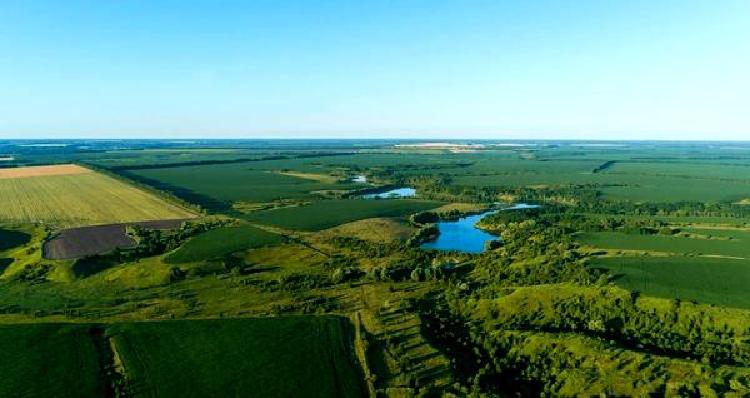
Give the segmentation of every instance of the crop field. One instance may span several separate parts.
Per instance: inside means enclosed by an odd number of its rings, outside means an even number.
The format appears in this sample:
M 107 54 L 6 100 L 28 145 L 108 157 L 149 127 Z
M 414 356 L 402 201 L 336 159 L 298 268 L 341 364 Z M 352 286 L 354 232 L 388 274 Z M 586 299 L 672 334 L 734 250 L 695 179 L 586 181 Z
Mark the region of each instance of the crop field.
M 0 325 L 0 367 L 2 371 L 0 378 L 0 397 L 99 397 L 106 396 L 104 380 L 100 367 L 96 346 L 89 327 L 81 325 L 39 324 L 31 325 Z
M 750 261 L 720 258 L 686 257 L 679 256 L 671 257 L 659 257 L 646 256 L 642 257 L 621 257 L 597 258 L 589 266 L 605 268 L 615 275 L 615 283 L 624 288 L 636 290 L 646 295 L 668 298 L 678 298 L 686 300 L 695 300 L 701 303 L 724 305 L 731 307 L 750 308 L 750 296 L 747 289 L 750 284 Z
M 669 253 L 678 254 L 709 255 L 750 258 L 750 233 L 741 231 L 713 230 L 715 235 L 700 235 L 701 237 L 667 236 L 657 235 L 642 235 L 613 232 L 590 233 L 579 235 L 579 240 L 583 243 L 604 249 L 637 250 Z M 726 236 L 722 237 L 718 231 L 723 231 Z M 700 232 L 711 233 L 704 230 Z
M 200 201 L 203 196 L 215 201 L 228 203 L 240 201 L 249 202 L 267 202 L 283 198 L 290 199 L 311 197 L 311 191 L 349 189 L 354 185 L 316 181 L 273 171 L 283 168 L 284 162 L 249 162 L 221 165 L 188 166 L 156 169 L 132 170 L 128 172 L 154 182 L 156 187 L 171 191 L 187 200 L 191 199 Z M 210 200 L 204 200 L 201 204 L 210 203 Z M 180 189 L 171 189 L 176 186 Z
M 109 330 L 127 370 L 136 397 L 162 396 L 167 397 L 255 396 L 273 397 L 364 397 L 361 379 L 353 354 L 349 322 L 344 318 L 329 316 L 295 316 L 277 318 L 151 322 L 113 325 Z
M 362 219 L 382 217 L 401 217 L 424 210 L 439 207 L 443 203 L 432 201 L 399 199 L 391 200 L 364 200 L 342 199 L 318 201 L 305 206 L 283 208 L 263 211 L 249 214 L 243 217 L 248 221 L 296 230 L 315 231 Z
M 0 221 L 19 222 L 41 222 L 65 226 L 102 224 L 151 220 L 190 218 L 194 216 L 191 212 L 163 200 L 149 193 L 102 174 L 93 172 L 84 172 L 72 174 L 37 176 L 0 179 Z
M 44 176 L 67 175 L 84 174 L 91 173 L 92 171 L 77 165 L 69 164 L 65 164 L 63 165 L 58 165 L 36 166 L 0 169 L 0 179 L 12 179 Z
M 243 225 L 235 227 L 224 227 L 205 232 L 196 236 L 166 257 L 165 261 L 169 263 L 187 263 L 220 258 L 232 253 L 249 249 L 277 245 L 283 242 L 282 236 L 250 226 Z

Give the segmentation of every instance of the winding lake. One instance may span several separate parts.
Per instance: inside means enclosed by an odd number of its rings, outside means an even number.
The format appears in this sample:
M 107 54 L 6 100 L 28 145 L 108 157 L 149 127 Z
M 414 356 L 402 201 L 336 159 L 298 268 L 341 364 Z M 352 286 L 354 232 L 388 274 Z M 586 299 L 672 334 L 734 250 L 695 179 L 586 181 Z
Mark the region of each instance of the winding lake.
M 536 208 L 540 206 L 520 203 L 508 208 L 493 210 L 478 214 L 465 217 L 450 221 L 441 221 L 436 224 L 440 232 L 438 236 L 435 240 L 424 243 L 419 247 L 426 249 L 433 249 L 450 251 L 451 250 L 469 253 L 483 253 L 485 242 L 489 240 L 498 240 L 499 237 L 486 232 L 476 227 L 476 224 L 485 216 L 501 211 Z

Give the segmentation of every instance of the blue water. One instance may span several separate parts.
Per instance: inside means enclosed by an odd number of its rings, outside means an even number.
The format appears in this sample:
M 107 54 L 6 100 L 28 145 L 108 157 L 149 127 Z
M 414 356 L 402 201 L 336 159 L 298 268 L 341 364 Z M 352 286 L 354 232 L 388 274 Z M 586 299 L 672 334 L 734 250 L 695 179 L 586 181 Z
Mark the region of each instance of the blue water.
M 440 233 L 434 241 L 423 243 L 420 248 L 429 249 L 445 250 L 447 251 L 454 250 L 469 253 L 480 253 L 484 251 L 485 242 L 489 240 L 498 240 L 499 237 L 483 231 L 475 226 L 484 217 L 499 211 L 510 210 L 535 208 L 539 205 L 517 204 L 511 207 L 499 210 L 492 210 L 479 214 L 465 217 L 452 221 L 443 221 L 436 223 Z
M 412 197 L 416 195 L 416 189 L 408 187 L 401 188 L 393 189 L 383 192 L 369 194 L 363 195 L 363 199 L 388 199 L 399 198 Z

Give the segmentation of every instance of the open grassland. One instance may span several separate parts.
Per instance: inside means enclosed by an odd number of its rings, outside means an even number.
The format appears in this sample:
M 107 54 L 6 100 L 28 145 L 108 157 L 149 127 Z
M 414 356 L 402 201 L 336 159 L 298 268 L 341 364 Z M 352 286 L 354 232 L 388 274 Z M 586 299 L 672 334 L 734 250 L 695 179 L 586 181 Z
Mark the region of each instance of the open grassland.
M 193 213 L 163 200 L 151 194 L 105 175 L 93 172 L 62 175 L 0 179 L 0 221 L 19 222 L 41 222 L 63 226 L 102 224 L 165 219 L 181 219 L 194 217 Z
M 325 231 L 324 234 L 333 237 L 338 236 L 351 237 L 381 243 L 387 243 L 406 240 L 416 232 L 417 228 L 410 225 L 406 222 L 400 220 L 385 218 L 374 218 L 370 219 L 365 219 L 344 224 L 338 226 Z
M 359 369 L 353 355 L 351 330 L 347 319 L 338 317 L 296 316 L 279 318 L 154 322 L 113 325 L 108 332 L 114 339 L 119 354 L 125 365 L 135 397 L 204 397 L 217 396 L 308 397 L 364 397 Z
M 166 263 L 187 263 L 220 258 L 232 253 L 250 249 L 277 245 L 283 242 L 282 236 L 250 226 L 244 225 L 233 227 L 224 227 L 205 232 L 193 238 L 165 258 Z
M 599 258 L 592 261 L 590 266 L 606 269 L 615 276 L 615 282 L 622 287 L 639 291 L 644 294 L 660 297 L 693 300 L 703 303 L 723 305 L 731 307 L 750 308 L 750 296 L 747 291 L 750 284 L 750 261 L 719 258 L 685 257 L 619 257 Z
M 345 223 L 363 219 L 381 217 L 400 217 L 440 206 L 441 202 L 399 199 L 393 200 L 358 200 L 342 199 L 318 201 L 304 206 L 283 208 L 252 213 L 243 217 L 249 221 L 297 230 L 315 231 L 332 227 Z
M 3 372 L 0 376 L 0 397 L 101 397 L 106 396 L 104 378 L 101 371 L 96 346 L 89 327 L 76 325 L 44 324 L 30 324 L 26 325 L 0 325 L 0 368 Z
M 643 235 L 611 232 L 588 233 L 577 236 L 581 242 L 601 249 L 633 250 L 679 254 L 705 255 L 750 258 L 750 232 L 721 230 L 693 230 L 697 234 L 685 236 Z

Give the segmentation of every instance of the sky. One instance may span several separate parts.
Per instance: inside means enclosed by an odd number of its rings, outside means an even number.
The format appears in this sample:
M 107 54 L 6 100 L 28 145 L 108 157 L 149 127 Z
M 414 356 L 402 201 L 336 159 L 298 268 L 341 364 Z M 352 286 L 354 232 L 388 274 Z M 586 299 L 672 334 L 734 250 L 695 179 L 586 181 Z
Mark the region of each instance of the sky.
M 510 1 L 330 0 L 314 1 L 130 0 L 0 1 L 0 138 L 366 138 L 750 140 L 750 0 Z

